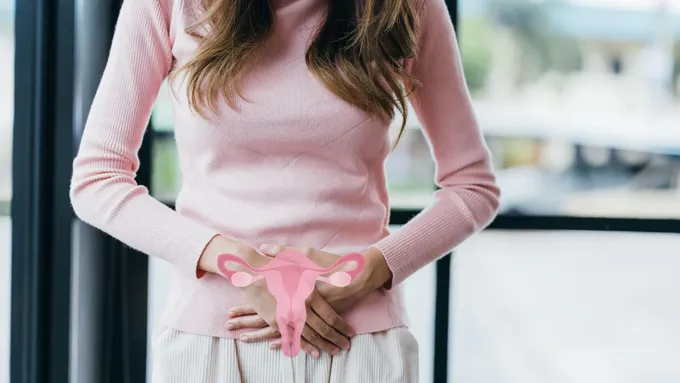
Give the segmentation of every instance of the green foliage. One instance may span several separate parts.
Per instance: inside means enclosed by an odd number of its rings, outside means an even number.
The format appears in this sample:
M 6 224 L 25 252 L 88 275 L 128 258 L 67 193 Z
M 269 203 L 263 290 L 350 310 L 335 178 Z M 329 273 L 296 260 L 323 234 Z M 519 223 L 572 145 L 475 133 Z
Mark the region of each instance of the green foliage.
M 152 177 L 152 183 L 151 188 L 154 196 L 162 200 L 167 200 L 174 201 L 178 191 L 180 168 L 179 170 L 178 155 L 174 140 L 170 139 L 158 139 L 153 142 Z
M 486 20 L 474 19 L 466 19 L 461 21 L 461 26 L 459 34 L 460 38 L 460 47 L 462 59 L 462 63 L 467 83 L 470 90 L 473 94 L 477 93 L 484 88 L 490 69 L 492 57 L 491 49 L 492 39 L 492 27 Z

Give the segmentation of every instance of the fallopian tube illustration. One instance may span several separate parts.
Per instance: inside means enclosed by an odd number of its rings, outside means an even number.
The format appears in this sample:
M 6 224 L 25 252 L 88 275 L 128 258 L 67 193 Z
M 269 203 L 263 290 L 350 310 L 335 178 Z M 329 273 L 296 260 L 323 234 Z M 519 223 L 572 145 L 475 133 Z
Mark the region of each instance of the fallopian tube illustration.
M 313 291 L 317 280 L 340 287 L 344 287 L 350 284 L 363 269 L 364 265 L 363 255 L 355 252 L 344 255 L 334 264 L 327 268 L 319 267 L 304 254 L 296 251 L 288 250 L 279 254 L 265 266 L 260 268 L 255 268 L 246 263 L 243 259 L 231 254 L 221 254 L 218 258 L 218 267 L 222 274 L 234 285 L 238 287 L 245 287 L 261 279 L 265 279 L 267 288 L 277 301 L 276 318 L 278 329 L 281 335 L 283 353 L 288 357 L 296 357 L 300 351 L 301 335 L 306 319 L 306 310 L 305 301 Z M 229 269 L 226 265 L 233 262 L 243 265 L 251 273 Z M 351 262 L 355 263 L 352 269 L 332 272 L 328 277 L 323 276 Z

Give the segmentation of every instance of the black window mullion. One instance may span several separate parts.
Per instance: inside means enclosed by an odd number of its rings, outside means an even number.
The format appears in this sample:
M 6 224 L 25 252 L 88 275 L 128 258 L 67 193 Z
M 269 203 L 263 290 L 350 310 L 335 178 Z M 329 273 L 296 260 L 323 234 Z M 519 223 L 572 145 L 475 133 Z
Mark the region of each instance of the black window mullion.
M 68 197 L 68 189 L 73 148 L 70 137 L 73 125 L 73 64 L 74 9 L 72 0 L 25 0 L 16 3 L 15 40 L 15 68 L 13 158 L 12 243 L 12 277 L 10 382 L 22 383 L 67 382 L 69 378 L 69 336 L 71 237 L 70 226 L 72 214 Z
M 449 326 L 450 320 L 450 311 L 452 291 L 451 280 L 451 266 L 453 253 L 450 253 L 445 256 L 436 262 L 435 297 L 434 339 L 433 362 L 433 382 L 438 383 L 444 383 L 448 381 L 449 369 L 450 343 L 450 330 Z M 454 27 L 458 35 L 458 10 L 459 4 L 458 0 L 445 0 Z

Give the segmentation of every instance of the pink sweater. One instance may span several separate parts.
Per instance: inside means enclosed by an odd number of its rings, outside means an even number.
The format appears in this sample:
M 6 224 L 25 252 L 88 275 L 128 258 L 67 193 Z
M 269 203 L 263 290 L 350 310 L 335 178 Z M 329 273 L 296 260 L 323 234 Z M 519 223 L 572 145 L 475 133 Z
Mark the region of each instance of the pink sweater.
M 183 82 L 175 82 L 174 110 L 176 138 L 184 181 L 174 211 L 150 196 L 147 189 L 134 182 L 139 163 L 137 153 L 160 87 L 172 66 L 184 64 L 195 52 L 198 44 L 186 33 L 188 0 L 126 0 L 122 8 L 108 63 L 89 116 L 74 167 L 71 195 L 74 210 L 81 219 L 140 251 L 174 264 L 177 272 L 162 321 L 168 327 L 192 333 L 234 338 L 240 334 L 224 328 L 228 308 L 245 302 L 239 292 L 223 277 L 213 274 L 196 278 L 197 261 L 207 243 L 218 233 L 255 247 L 263 243 L 308 246 L 339 254 L 374 247 L 382 251 L 393 274 L 393 289 L 376 291 L 344 315 L 358 333 L 374 332 L 406 324 L 399 284 L 412 273 L 434 261 L 489 223 L 497 209 L 499 192 L 490 165 L 490 157 L 477 124 L 463 76 L 454 31 L 443 0 L 426 0 L 420 10 L 419 55 L 406 63 L 423 86 L 409 97 L 431 147 L 436 164 L 436 182 L 440 187 L 432 204 L 396 233 L 387 232 L 389 205 L 384 163 L 390 148 L 387 122 L 368 118 L 364 112 L 336 98 L 305 67 L 304 53 L 311 36 L 322 17 L 325 0 L 275 0 L 276 24 L 263 61 L 244 82 L 244 95 L 250 102 L 240 100 L 238 112 L 224 105 L 217 117 L 206 120 L 190 112 Z

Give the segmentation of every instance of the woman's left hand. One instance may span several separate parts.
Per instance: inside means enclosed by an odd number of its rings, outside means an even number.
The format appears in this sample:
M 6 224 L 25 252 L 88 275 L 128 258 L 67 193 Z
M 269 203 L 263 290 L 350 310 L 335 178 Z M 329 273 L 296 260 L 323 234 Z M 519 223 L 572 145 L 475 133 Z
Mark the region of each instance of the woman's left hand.
M 341 313 L 352 307 L 370 293 L 386 284 L 391 279 L 391 275 L 383 256 L 377 249 L 371 248 L 363 253 L 365 260 L 364 269 L 348 286 L 340 287 L 317 281 L 316 289 L 337 313 Z M 231 310 L 228 315 L 229 319 L 226 325 L 232 330 L 248 328 L 256 330 L 247 334 L 249 341 L 275 340 L 270 347 L 275 348 L 280 348 L 280 335 L 275 331 L 269 331 L 268 326 L 250 306 L 244 305 Z M 291 250 L 302 252 L 316 264 L 322 267 L 332 266 L 341 256 L 316 249 L 283 246 L 277 245 L 261 245 L 260 250 L 263 254 L 274 257 L 282 251 Z

